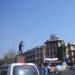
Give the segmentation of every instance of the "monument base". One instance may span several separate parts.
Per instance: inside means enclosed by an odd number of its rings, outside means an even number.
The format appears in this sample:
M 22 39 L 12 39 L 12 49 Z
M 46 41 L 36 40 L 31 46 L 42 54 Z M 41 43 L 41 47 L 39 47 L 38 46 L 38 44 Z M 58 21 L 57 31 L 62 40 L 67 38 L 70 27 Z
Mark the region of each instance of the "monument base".
M 20 54 L 16 56 L 15 62 L 18 63 L 25 63 L 25 56 L 22 54 Z

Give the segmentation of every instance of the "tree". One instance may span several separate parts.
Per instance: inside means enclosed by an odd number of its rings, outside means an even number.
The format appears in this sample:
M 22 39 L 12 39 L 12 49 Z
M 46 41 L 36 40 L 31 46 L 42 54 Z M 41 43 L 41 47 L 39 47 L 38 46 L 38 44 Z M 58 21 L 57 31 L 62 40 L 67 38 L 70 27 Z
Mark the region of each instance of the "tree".
M 3 59 L 0 60 L 0 64 L 7 64 L 14 63 L 15 62 L 16 52 L 12 50 L 9 51 L 5 54 Z
M 60 47 L 58 47 L 57 52 L 58 59 L 64 61 L 65 60 L 66 50 L 65 44 L 63 42 L 63 45 L 62 43 Z
M 62 52 L 61 47 L 58 47 L 57 52 L 57 56 L 59 60 L 62 60 L 63 55 Z

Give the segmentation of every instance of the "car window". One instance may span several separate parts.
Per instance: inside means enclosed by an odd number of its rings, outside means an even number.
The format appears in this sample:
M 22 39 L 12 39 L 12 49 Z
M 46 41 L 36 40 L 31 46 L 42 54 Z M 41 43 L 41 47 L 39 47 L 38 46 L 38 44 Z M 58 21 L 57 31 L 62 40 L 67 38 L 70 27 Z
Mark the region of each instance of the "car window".
M 38 75 L 38 73 L 35 67 L 33 66 L 26 65 L 22 65 L 20 66 L 15 66 L 13 69 L 13 75 Z

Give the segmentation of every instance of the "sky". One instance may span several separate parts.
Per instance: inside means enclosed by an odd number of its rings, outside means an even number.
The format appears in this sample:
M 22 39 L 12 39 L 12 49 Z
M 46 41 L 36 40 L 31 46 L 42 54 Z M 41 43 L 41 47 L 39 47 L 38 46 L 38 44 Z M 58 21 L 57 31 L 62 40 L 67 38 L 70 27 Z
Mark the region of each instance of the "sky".
M 22 51 L 25 51 L 29 49 L 33 48 L 37 46 L 43 45 L 45 41 L 49 39 L 50 37 L 50 35 L 55 34 L 65 41 L 66 42 L 75 42 L 75 0 L 0 0 L 0 57 L 3 57 L 8 51 L 9 50 L 14 50 L 18 52 L 18 45 L 22 39 L 24 43 L 24 50 Z

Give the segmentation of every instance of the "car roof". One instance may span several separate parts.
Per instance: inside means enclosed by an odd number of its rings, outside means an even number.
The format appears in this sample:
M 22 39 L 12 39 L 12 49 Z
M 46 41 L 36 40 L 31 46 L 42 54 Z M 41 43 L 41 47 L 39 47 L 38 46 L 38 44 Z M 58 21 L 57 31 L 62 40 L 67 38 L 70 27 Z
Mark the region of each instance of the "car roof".
M 13 63 L 9 64 L 4 64 L 0 66 L 1 67 L 6 67 L 19 65 L 30 65 L 35 66 L 35 64 L 33 63 Z

